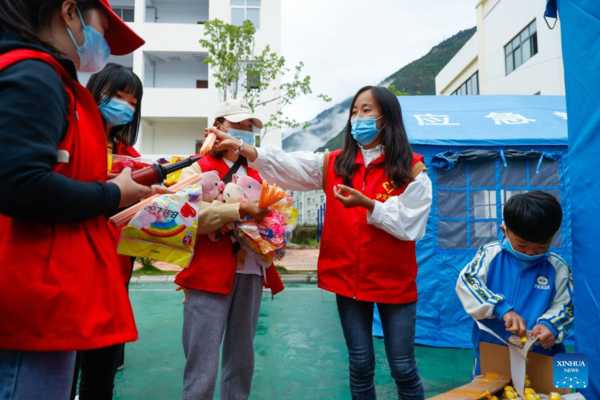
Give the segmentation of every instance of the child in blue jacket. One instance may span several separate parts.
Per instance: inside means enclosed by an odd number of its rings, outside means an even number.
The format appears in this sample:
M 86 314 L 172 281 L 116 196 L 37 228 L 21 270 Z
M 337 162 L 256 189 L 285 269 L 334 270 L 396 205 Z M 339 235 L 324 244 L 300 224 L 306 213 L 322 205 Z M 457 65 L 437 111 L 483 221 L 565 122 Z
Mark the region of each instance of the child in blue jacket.
M 552 195 L 539 191 L 516 195 L 506 202 L 504 209 L 504 223 L 501 228 L 505 238 L 481 247 L 473 260 L 460 272 L 455 290 L 467 313 L 508 341 L 508 337 L 515 334 L 523 337 L 529 329 L 532 338 L 537 337 L 539 345 L 532 348 L 534 352 L 550 355 L 565 352 L 563 341 L 573 323 L 573 288 L 570 268 L 564 259 L 550 251 L 551 243 L 561 224 L 562 212 L 559 202 Z M 482 331 L 474 324 L 472 336 L 475 356 L 474 376 L 480 374 L 479 361 L 479 341 L 502 344 L 491 335 Z

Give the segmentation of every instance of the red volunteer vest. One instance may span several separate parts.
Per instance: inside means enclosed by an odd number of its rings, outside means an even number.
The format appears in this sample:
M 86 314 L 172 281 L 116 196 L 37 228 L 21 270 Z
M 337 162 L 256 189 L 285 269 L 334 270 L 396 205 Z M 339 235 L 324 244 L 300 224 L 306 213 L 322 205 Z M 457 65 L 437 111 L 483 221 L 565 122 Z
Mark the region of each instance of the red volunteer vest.
M 367 223 L 367 209 L 360 207 L 346 209 L 333 195 L 333 185 L 344 184 L 343 179 L 334 172 L 333 165 L 340 151 L 330 152 L 326 183 L 326 212 L 318 268 L 319 287 L 343 296 L 363 301 L 397 304 L 417 301 L 417 291 L 415 279 L 417 274 L 417 265 L 415 251 L 415 242 L 401 241 L 386 232 Z M 366 169 L 360 150 L 356 158 L 355 174 L 352 182 L 353 187 L 372 199 L 383 202 L 390 197 L 402 194 L 407 186 L 395 189 L 389 184 L 383 163 L 383 156 L 374 161 Z M 413 165 L 424 160 L 422 156 L 414 153 Z
M 136 340 L 137 334 L 132 311 L 123 282 L 111 234 L 104 216 L 78 222 L 49 224 L 20 220 L 0 215 L 0 309 L 2 313 L 0 320 L 0 349 L 60 351 L 93 349 Z M 98 109 L 90 93 L 78 83 L 74 82 L 61 65 L 49 54 L 30 50 L 16 50 L 0 55 L 0 70 L 27 59 L 38 59 L 52 65 L 63 81 L 69 97 L 68 130 L 58 149 L 69 153 L 69 162 L 55 164 L 53 171 L 75 180 L 85 182 L 106 181 L 107 173 L 106 138 Z M 60 192 L 47 194 L 60 197 Z M 43 208 L 43 198 L 39 205 Z
M 226 233 L 216 242 L 211 242 L 207 235 L 200 235 L 197 241 L 194 254 L 189 266 L 177 274 L 175 284 L 187 288 L 228 295 L 232 292 L 237 268 L 237 255 L 232 253 L 233 249 L 231 238 L 231 233 Z M 198 161 L 202 171 L 216 171 L 222 180 L 230 169 L 223 159 L 207 155 Z M 265 286 L 270 287 L 274 296 L 284 289 L 283 284 L 274 265 L 266 269 Z M 246 167 L 248 175 L 260 182 L 262 181 L 258 172 L 250 168 Z

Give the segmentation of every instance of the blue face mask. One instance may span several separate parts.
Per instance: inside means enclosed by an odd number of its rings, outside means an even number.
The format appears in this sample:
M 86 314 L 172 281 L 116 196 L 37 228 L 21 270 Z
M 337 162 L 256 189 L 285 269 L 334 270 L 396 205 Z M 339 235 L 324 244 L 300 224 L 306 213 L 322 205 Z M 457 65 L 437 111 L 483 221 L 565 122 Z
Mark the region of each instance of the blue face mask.
M 351 120 L 351 133 L 354 139 L 360 144 L 364 146 L 373 143 L 378 136 L 380 132 L 376 126 L 376 121 L 383 117 L 381 116 L 377 118 L 373 117 L 357 118 Z
M 516 251 L 513 247 L 509 239 L 505 238 L 502 244 L 502 248 L 506 250 L 515 256 L 518 260 L 528 263 L 532 263 L 540 260 L 548 256 L 550 249 L 545 253 L 539 254 L 532 256 Z
M 75 40 L 71 31 L 67 26 L 67 30 L 75 46 L 80 59 L 80 66 L 79 71 L 84 72 L 96 73 L 103 69 L 110 57 L 110 48 L 106 40 L 102 34 L 93 28 L 86 25 L 78 8 L 77 11 L 83 27 L 84 38 L 84 42 L 82 46 L 79 46 Z
M 112 127 L 123 125 L 130 123 L 133 119 L 135 110 L 129 103 L 123 100 L 113 97 L 107 101 L 105 100 L 100 104 L 99 109 L 107 124 Z
M 227 134 L 241 140 L 245 143 L 251 145 L 255 145 L 255 133 L 252 131 L 247 131 L 231 128 L 227 129 Z

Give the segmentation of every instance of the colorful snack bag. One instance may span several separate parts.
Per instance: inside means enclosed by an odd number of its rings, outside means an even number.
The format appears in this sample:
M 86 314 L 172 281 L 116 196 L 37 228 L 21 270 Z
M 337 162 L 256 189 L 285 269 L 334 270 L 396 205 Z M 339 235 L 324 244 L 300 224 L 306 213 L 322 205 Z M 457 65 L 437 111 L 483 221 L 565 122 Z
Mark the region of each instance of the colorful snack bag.
M 122 231 L 118 247 L 118 254 L 140 257 L 145 257 L 187 267 L 192 257 L 197 236 L 199 211 L 202 200 L 202 187 L 197 184 L 185 188 L 174 194 L 160 195 L 136 214 Z

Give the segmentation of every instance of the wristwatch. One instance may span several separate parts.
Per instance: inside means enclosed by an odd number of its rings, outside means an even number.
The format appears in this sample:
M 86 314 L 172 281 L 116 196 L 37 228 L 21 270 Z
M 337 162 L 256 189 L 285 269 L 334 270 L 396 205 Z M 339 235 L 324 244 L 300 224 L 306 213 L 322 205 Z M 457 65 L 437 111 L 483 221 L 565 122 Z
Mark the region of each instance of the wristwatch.
M 238 154 L 244 150 L 244 143 L 242 139 L 238 139 L 240 140 L 240 144 L 238 146 L 237 151 L 236 149 L 235 154 Z

